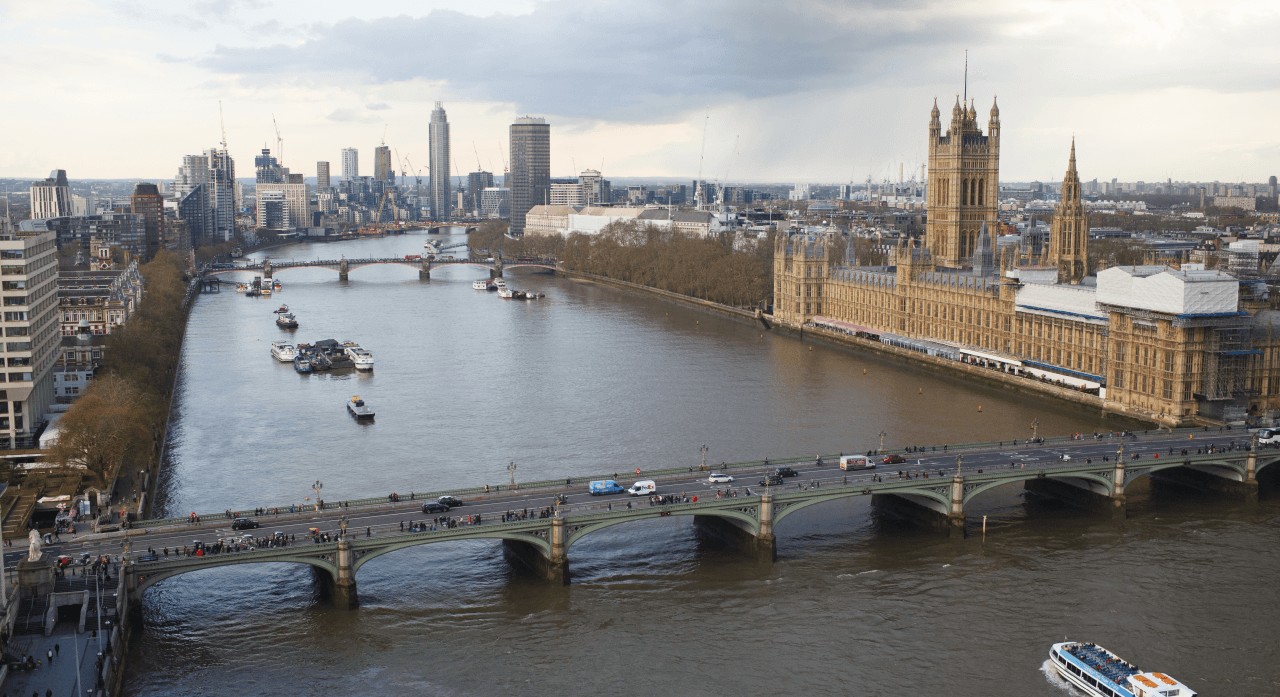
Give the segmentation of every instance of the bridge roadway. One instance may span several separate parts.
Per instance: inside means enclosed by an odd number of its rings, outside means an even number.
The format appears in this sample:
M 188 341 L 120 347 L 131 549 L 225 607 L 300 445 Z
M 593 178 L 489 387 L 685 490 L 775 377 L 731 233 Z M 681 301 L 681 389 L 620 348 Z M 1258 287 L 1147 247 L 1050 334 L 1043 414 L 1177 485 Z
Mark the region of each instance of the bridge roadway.
M 431 269 L 446 266 L 470 265 L 490 269 L 491 277 L 501 278 L 505 268 L 532 267 L 554 271 L 556 267 L 556 258 L 525 258 L 505 259 L 501 257 L 480 259 L 441 256 L 433 258 L 423 256 L 417 259 L 396 257 L 382 258 L 323 260 L 281 261 L 268 259 L 260 262 L 236 265 L 232 268 L 209 269 L 205 274 L 210 275 L 248 271 L 261 271 L 265 278 L 272 278 L 277 271 L 298 268 L 325 268 L 337 271 L 341 280 L 348 280 L 350 271 L 369 265 L 395 265 L 404 266 L 418 270 L 420 278 L 429 280 Z
M 1251 452 L 1247 432 L 1185 429 L 1169 433 L 1047 439 L 1030 445 L 1025 441 L 890 450 L 907 458 L 907 462 L 848 472 L 839 469 L 837 455 L 764 461 L 708 466 L 735 477 L 731 484 L 715 484 L 697 467 L 619 474 L 620 484 L 643 478 L 658 480 L 658 494 L 676 496 L 679 502 L 652 506 L 647 499 L 622 495 L 594 497 L 585 492 L 587 478 L 520 484 L 514 491 L 506 484 L 452 492 L 465 502 L 447 515 L 459 523 L 455 528 L 437 524 L 441 514 L 423 515 L 420 506 L 442 493 L 401 495 L 396 503 L 386 497 L 349 502 L 325 502 L 325 508 L 256 516 L 241 511 L 261 523 L 259 530 L 233 531 L 226 514 L 203 514 L 198 524 L 182 519 L 142 521 L 126 532 L 81 535 L 48 548 L 54 554 L 121 555 L 126 562 L 126 585 L 135 597 L 156 582 L 190 571 L 243 563 L 284 562 L 309 564 L 321 573 L 339 605 L 356 606 L 355 571 L 372 558 L 407 547 L 460 539 L 502 539 L 505 552 L 554 581 L 569 582 L 567 548 L 586 534 L 612 525 L 671 515 L 694 515 L 696 523 L 765 560 L 777 559 L 774 526 L 794 511 L 831 500 L 868 495 L 891 510 L 956 536 L 964 536 L 964 504 L 979 494 L 1005 484 L 1024 482 L 1027 488 L 1123 518 L 1125 485 L 1157 470 L 1177 480 L 1256 501 L 1256 472 L 1280 459 L 1280 450 L 1270 447 Z M 207 544 L 249 535 L 260 538 L 280 532 L 290 536 L 291 544 L 195 557 L 177 553 L 199 540 Z M 760 487 L 762 475 L 778 466 L 790 466 L 800 473 L 780 486 Z M 313 543 L 308 529 L 317 528 L 337 539 L 342 518 L 347 522 L 346 540 Z M 425 522 L 430 527 L 424 532 L 401 532 L 401 526 Z M 159 552 L 159 560 L 142 560 L 149 549 Z M 529 514 L 503 522 L 504 513 Z M 558 511 L 550 517 L 537 517 L 543 509 Z M 468 524 L 467 516 L 480 516 L 481 524 Z M 6 554 L 6 564 L 16 563 L 18 554 Z

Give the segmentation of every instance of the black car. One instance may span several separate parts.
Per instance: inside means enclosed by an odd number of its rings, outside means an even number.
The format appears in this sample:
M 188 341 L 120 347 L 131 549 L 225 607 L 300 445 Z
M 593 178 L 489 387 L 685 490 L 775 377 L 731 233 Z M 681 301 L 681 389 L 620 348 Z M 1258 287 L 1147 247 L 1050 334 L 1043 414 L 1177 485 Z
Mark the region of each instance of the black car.
M 443 503 L 437 502 L 429 502 L 422 505 L 422 514 L 439 513 L 445 513 L 449 511 L 449 506 Z
M 454 496 L 447 495 L 439 497 L 438 502 L 450 508 L 462 505 L 462 501 Z
M 793 477 L 798 476 L 798 472 L 789 467 L 778 467 L 774 469 L 774 474 L 779 477 Z
M 234 520 L 232 526 L 231 525 L 232 530 L 256 529 L 260 527 L 258 522 L 256 520 L 244 518 L 239 518 Z
M 778 486 L 783 485 L 784 481 L 782 476 L 775 474 L 771 474 L 765 479 L 760 481 L 760 486 Z

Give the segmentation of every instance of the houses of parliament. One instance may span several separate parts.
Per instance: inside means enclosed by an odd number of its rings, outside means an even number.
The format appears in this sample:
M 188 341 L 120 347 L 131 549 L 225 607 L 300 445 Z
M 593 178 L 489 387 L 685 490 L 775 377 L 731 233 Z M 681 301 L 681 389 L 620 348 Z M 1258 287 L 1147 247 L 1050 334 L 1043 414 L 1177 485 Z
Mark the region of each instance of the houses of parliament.
M 1170 425 L 1275 417 L 1280 406 L 1279 313 L 1267 309 L 1265 290 L 1203 265 L 1110 267 L 1090 275 L 1088 218 L 1082 201 L 1073 140 L 1048 246 L 1041 257 L 1019 256 L 1011 246 L 997 260 L 991 232 L 998 229 L 1000 116 L 994 101 L 984 134 L 974 108 L 957 100 L 945 133 L 935 100 L 929 125 L 926 235 L 921 239 L 901 238 L 884 265 L 862 265 L 852 254 L 832 255 L 833 241 L 815 236 L 779 234 L 775 241 L 774 319 L 780 323 L 853 335 L 947 359 L 980 364 L 1008 374 L 1072 387 L 1096 395 L 1104 409 Z

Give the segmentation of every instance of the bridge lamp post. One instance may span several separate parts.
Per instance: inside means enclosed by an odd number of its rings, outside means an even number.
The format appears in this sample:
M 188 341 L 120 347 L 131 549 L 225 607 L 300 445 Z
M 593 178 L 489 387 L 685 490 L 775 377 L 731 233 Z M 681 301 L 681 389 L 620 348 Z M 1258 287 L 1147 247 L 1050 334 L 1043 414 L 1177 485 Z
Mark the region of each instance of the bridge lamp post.
M 878 453 L 882 453 L 884 449 L 884 439 L 887 435 L 887 433 L 884 429 L 879 432 L 880 445 L 879 448 Z
M 701 469 L 706 471 L 706 457 L 708 450 L 708 445 L 703 444 L 700 450 L 702 458 L 702 464 Z
M 313 485 L 313 490 L 315 491 L 316 503 L 316 510 L 319 511 L 321 510 L 320 505 L 320 493 L 323 487 L 322 481 L 317 480 Z
M 961 476 L 962 469 L 963 455 L 959 455 L 956 460 L 957 464 L 957 476 Z
M 1038 418 L 1033 420 L 1031 426 L 1033 433 L 1032 438 L 1033 442 L 1037 439 L 1038 427 Z
M 508 470 L 510 474 L 510 480 L 511 488 L 515 488 L 515 481 L 514 476 L 517 466 L 512 460 L 509 465 Z

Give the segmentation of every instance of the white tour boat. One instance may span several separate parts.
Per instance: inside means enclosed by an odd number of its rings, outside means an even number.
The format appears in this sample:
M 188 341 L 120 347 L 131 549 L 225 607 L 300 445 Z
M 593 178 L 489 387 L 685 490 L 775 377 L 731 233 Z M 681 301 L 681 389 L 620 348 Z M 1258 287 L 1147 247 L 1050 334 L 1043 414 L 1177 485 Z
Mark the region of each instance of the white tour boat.
M 497 278 L 492 281 L 492 283 L 497 289 L 501 290 L 507 287 L 504 280 L 501 278 Z
M 373 418 L 375 415 L 374 410 L 365 403 L 363 399 L 358 396 L 352 396 L 347 405 L 349 412 L 358 419 Z
M 374 359 L 371 352 L 351 342 L 347 342 L 343 344 L 345 353 L 354 362 L 354 367 L 358 370 L 373 370 L 374 366 Z
M 498 291 L 498 297 L 505 299 L 512 299 L 514 296 L 514 292 L 510 289 L 505 287 L 501 287 Z
M 1090 643 L 1066 642 L 1054 644 L 1051 649 L 1050 659 L 1058 673 L 1073 686 L 1094 697 L 1196 697 L 1196 692 L 1164 673 L 1143 671 L 1103 647 Z
M 424 251 L 429 254 L 436 255 L 440 254 L 441 252 L 437 246 L 433 245 L 431 241 L 425 241 L 424 244 Z
M 280 341 L 271 343 L 271 355 L 277 360 L 281 362 L 292 362 L 297 355 L 295 347 L 287 342 Z
M 489 285 L 487 281 L 483 280 L 478 280 L 473 282 L 472 287 L 477 290 L 488 290 Z

